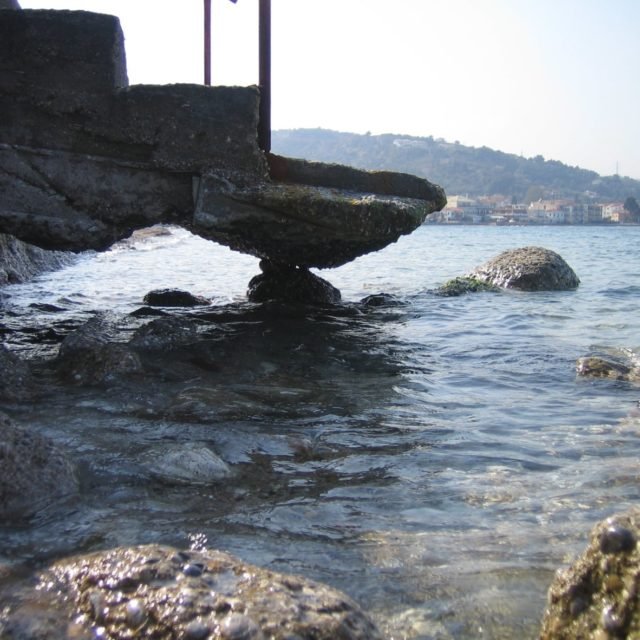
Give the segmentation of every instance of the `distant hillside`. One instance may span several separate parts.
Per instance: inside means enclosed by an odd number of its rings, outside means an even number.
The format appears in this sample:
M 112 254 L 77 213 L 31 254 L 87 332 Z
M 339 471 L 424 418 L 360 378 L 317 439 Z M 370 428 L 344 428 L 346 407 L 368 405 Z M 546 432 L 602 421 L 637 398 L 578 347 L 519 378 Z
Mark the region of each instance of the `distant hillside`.
M 526 202 L 544 197 L 571 198 L 583 201 L 591 199 L 598 201 L 623 201 L 631 195 L 640 201 L 640 181 L 618 176 L 602 177 L 595 172 L 569 166 L 557 161 L 546 160 L 541 156 L 526 158 L 493 150 L 487 147 L 475 148 L 430 137 L 424 138 L 392 134 L 368 135 L 345 133 L 322 129 L 296 129 L 272 131 L 272 148 L 274 153 L 311 160 L 339 163 L 365 169 L 385 169 L 405 172 L 424 177 L 442 186 L 448 194 L 467 194 L 471 196 L 501 194 L 511 198 L 513 202 Z

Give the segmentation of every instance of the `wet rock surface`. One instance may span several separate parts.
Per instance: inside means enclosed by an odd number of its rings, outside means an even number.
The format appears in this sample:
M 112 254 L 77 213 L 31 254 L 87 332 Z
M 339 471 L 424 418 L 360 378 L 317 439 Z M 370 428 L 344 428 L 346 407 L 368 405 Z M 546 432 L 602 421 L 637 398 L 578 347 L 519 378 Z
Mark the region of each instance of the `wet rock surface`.
M 269 638 L 276 640 L 375 640 L 383 637 L 373 623 L 351 599 L 336 590 L 302 578 L 276 573 L 247 564 L 225 553 L 213 550 L 181 550 L 166 546 L 149 545 L 123 548 L 58 561 L 40 574 L 37 589 L 27 589 L 11 603 L 0 620 L 0 635 L 8 640 L 58 640 L 62 638 L 106 637 L 117 640 L 135 637 L 168 640 L 259 640 Z
M 27 517 L 59 499 L 76 493 L 78 488 L 77 480 L 72 466 L 65 453 L 49 439 L 17 424 L 5 414 L 0 411 L 0 520 Z
M 57 269 L 69 264 L 73 261 L 73 254 L 57 251 L 47 251 L 26 243 L 6 234 L 0 234 L 0 285 L 24 282 L 40 273 Z
M 277 300 L 281 302 L 308 304 L 335 304 L 341 301 L 341 295 L 338 289 L 325 280 L 312 273 L 308 269 L 285 265 L 276 264 L 263 259 L 260 264 L 262 273 L 252 278 L 249 284 L 247 296 L 251 302 L 265 302 L 271 300 Z
M 640 608 L 638 604 L 638 586 L 640 582 L 640 556 L 637 543 L 640 532 L 640 509 L 636 508 L 598 523 L 591 533 L 588 548 L 569 568 L 558 573 L 548 593 L 548 605 L 545 612 L 540 640 L 602 640 L 640 637 Z
M 2 344 L 0 344 L 0 398 L 4 400 L 24 400 L 28 398 L 34 390 L 34 380 L 28 363 L 20 359 L 19 356 L 8 349 Z
M 603 378 L 635 383 L 640 383 L 640 368 L 637 359 L 634 355 L 623 350 L 612 350 L 612 353 L 602 354 L 595 354 L 578 358 L 576 362 L 576 371 L 579 376 L 590 378 Z
M 473 270 L 468 277 L 497 287 L 527 291 L 570 290 L 577 288 L 580 281 L 576 274 L 560 255 L 550 250 L 539 247 L 525 247 L 506 251 Z

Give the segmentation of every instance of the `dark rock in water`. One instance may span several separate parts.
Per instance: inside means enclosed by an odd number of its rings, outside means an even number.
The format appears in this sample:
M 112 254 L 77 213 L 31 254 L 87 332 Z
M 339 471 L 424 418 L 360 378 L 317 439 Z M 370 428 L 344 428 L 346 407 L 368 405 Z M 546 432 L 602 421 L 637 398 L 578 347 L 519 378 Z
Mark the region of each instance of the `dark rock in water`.
M 206 298 L 192 294 L 189 292 L 177 289 L 161 289 L 151 291 L 144 296 L 143 302 L 150 306 L 173 307 L 188 307 L 209 305 L 210 301 Z
M 98 315 L 66 337 L 60 345 L 57 362 L 59 370 L 63 375 L 78 384 L 92 385 L 112 382 L 120 377 L 141 372 L 143 367 L 139 357 L 128 345 L 112 341 L 117 334 L 114 320 L 107 315 Z
M 640 509 L 636 508 L 601 522 L 591 532 L 589 545 L 585 551 L 568 569 L 558 572 L 548 594 L 548 604 L 542 625 L 541 640 L 598 640 L 632 638 L 640 637 L 640 603 L 638 599 L 638 585 L 640 581 L 640 553 L 637 542 L 640 531 Z
M 381 293 L 379 294 L 374 294 L 367 296 L 360 301 L 360 304 L 366 307 L 375 307 L 398 306 L 404 304 L 401 300 L 391 294 Z
M 11 401 L 28 398 L 33 388 L 33 379 L 29 365 L 9 350 L 3 345 L 0 344 L 0 398 Z
M 477 280 L 499 287 L 526 291 L 571 290 L 577 288 L 580 282 L 576 274 L 560 255 L 550 250 L 539 247 L 525 247 L 506 251 L 473 270 L 468 276 Z
M 498 291 L 499 287 L 481 280 L 475 277 L 465 276 L 458 277 L 448 281 L 433 292 L 437 295 L 444 296 L 457 296 L 469 293 L 484 291 Z
M 188 320 L 169 316 L 163 316 L 137 329 L 128 345 L 139 350 L 157 351 L 170 349 L 196 341 L 198 336 L 196 325 Z
M 578 358 L 576 365 L 576 370 L 579 375 L 585 377 L 594 377 L 633 382 L 640 382 L 640 368 L 636 365 L 619 362 L 611 358 L 606 358 L 598 356 L 586 356 Z
M 78 486 L 73 468 L 66 456 L 53 442 L 41 435 L 32 432 L 16 424 L 6 414 L 0 413 L 0 520 L 5 522 L 10 519 L 30 516 L 59 499 L 76 493 Z
M 265 302 L 271 300 L 283 302 L 317 305 L 332 304 L 340 303 L 341 297 L 339 290 L 325 280 L 316 275 L 311 273 L 308 269 L 285 265 L 275 264 L 263 259 L 260 264 L 263 273 L 251 279 L 247 295 L 251 302 Z
M 298 577 L 276 573 L 245 563 L 225 553 L 213 550 L 184 551 L 165 546 L 150 545 L 115 549 L 58 561 L 40 575 L 39 585 L 23 591 L 3 612 L 4 637 L 55 640 L 68 637 L 81 638 L 95 637 L 95 629 L 100 628 L 102 636 L 115 640 L 124 640 L 129 638 L 175 640 L 189 639 L 266 640 L 379 640 L 383 637 L 369 617 L 347 596 L 327 586 Z

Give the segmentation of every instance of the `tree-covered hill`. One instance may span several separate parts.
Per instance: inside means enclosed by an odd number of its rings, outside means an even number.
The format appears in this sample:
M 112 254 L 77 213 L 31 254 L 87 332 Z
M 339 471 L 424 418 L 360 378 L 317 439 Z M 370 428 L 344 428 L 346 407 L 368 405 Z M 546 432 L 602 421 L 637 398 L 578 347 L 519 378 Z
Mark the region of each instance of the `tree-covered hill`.
M 558 161 L 546 160 L 541 156 L 527 158 L 494 150 L 487 147 L 476 148 L 429 137 L 414 137 L 394 134 L 366 135 L 339 132 L 323 129 L 273 130 L 272 137 L 272 152 L 292 157 L 344 164 L 366 169 L 385 169 L 409 173 L 427 178 L 443 187 L 448 194 L 466 194 L 470 196 L 501 194 L 517 202 L 526 202 L 544 197 L 569 198 L 585 201 L 592 199 L 599 201 L 622 201 L 631 196 L 640 199 L 640 181 L 618 176 L 603 177 L 595 172 L 566 165 Z

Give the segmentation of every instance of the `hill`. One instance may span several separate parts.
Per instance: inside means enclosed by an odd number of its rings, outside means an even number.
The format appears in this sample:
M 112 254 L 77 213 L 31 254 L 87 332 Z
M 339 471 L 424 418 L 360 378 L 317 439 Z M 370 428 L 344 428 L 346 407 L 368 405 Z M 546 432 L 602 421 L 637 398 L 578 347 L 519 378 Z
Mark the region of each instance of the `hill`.
M 570 198 L 579 201 L 623 201 L 631 195 L 640 201 L 640 181 L 618 176 L 603 177 L 592 171 L 566 165 L 558 161 L 546 160 L 541 156 L 527 158 L 494 150 L 487 147 L 476 148 L 429 137 L 415 137 L 396 134 L 369 135 L 346 133 L 317 128 L 311 129 L 277 130 L 272 132 L 272 148 L 274 153 L 311 160 L 339 163 L 365 169 L 384 169 L 405 172 L 427 178 L 443 187 L 447 194 L 465 194 L 473 196 L 502 194 L 515 202 L 529 202 L 543 197 Z

